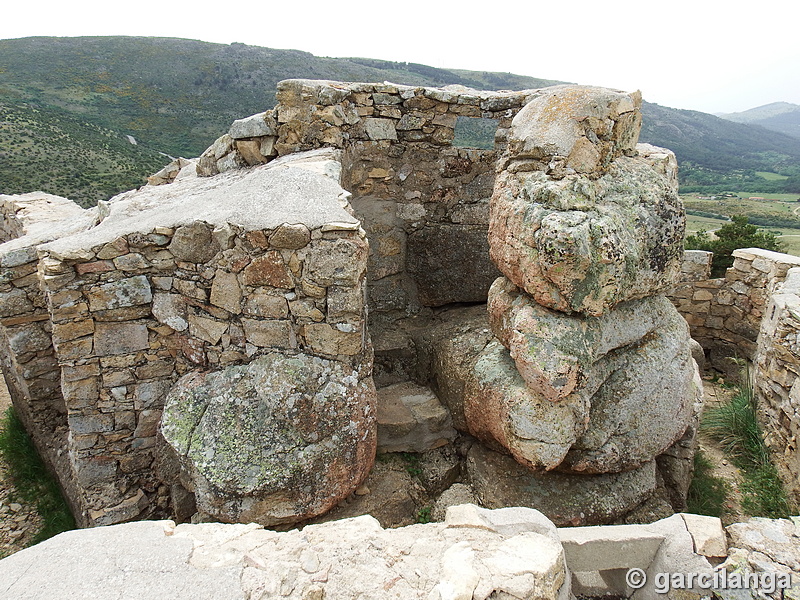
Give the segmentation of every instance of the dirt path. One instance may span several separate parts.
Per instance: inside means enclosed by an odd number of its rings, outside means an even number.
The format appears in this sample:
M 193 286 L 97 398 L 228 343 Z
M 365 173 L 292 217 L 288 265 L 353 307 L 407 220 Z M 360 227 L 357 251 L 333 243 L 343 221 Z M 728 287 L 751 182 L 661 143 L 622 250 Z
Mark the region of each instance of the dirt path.
M 728 497 L 723 509 L 721 519 L 725 526 L 737 522 L 744 521 L 747 517 L 743 512 L 741 504 L 742 496 L 739 490 L 742 479 L 740 471 L 727 459 L 722 450 L 720 443 L 701 432 L 699 436 L 699 448 L 713 466 L 711 474 L 716 477 L 722 479 L 728 486 Z M 734 390 L 716 384 L 711 381 L 704 379 L 705 409 L 712 408 L 730 399 Z
M 42 522 L 34 506 L 30 504 L 21 502 L 13 494 L 9 480 L 8 467 L 0 457 L 0 558 L 18 551 L 28 546 L 33 535 L 41 528 Z M 0 415 L 4 416 L 11 402 L 3 377 L 0 374 Z

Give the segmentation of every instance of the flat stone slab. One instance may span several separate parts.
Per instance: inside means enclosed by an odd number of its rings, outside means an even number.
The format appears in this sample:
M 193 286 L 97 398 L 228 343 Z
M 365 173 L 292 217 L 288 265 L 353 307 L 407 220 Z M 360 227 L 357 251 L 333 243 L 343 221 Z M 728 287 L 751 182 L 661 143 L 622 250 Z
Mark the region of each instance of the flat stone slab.
M 411 382 L 403 382 L 378 389 L 378 452 L 423 452 L 441 446 L 456 438 L 456 432 L 453 428 L 450 414 L 430 388 L 420 386 Z
M 603 571 L 613 569 L 647 568 L 653 560 L 664 539 L 664 535 L 652 531 L 643 525 L 613 525 L 609 526 L 599 526 L 564 528 L 558 530 L 560 539 L 564 547 L 569 567 L 571 571 Z
M 189 538 L 166 537 L 165 528 L 175 525 L 168 521 L 144 521 L 127 524 L 66 532 L 0 561 L 0 597 L 18 600 L 51 600 L 57 598 L 82 598 L 96 600 L 149 600 L 156 598 L 211 600 L 222 598 L 233 600 L 246 598 L 239 585 L 242 564 L 225 565 L 217 568 L 199 568 L 189 563 L 195 543 Z
M 285 223 L 303 224 L 310 230 L 322 227 L 357 230 L 360 222 L 344 209 L 341 201 L 347 193 L 339 184 L 341 169 L 338 152 L 329 148 L 292 155 L 259 167 L 232 170 L 212 177 L 182 176 L 169 185 L 148 186 L 121 194 L 111 199 L 105 207 L 108 213 L 99 225 L 81 234 L 69 236 L 47 244 L 48 253 L 61 258 L 79 258 L 85 251 L 133 232 L 150 233 L 157 227 L 176 227 L 199 221 L 221 226 L 228 224 L 240 227 L 247 231 L 273 229 Z
M 494 518 L 491 511 L 481 511 L 479 528 L 467 522 L 454 525 L 436 523 L 384 530 L 374 518 L 366 516 L 315 525 L 282 533 L 262 529 L 256 525 L 210 523 L 175 525 L 170 521 L 144 522 L 68 532 L 0 561 L 0 597 L 21 600 L 83 599 L 102 600 L 169 598 L 173 600 L 267 598 L 306 600 L 329 598 L 397 598 L 425 600 L 433 598 L 486 598 L 508 597 L 553 600 L 571 597 L 563 550 L 550 522 L 534 511 L 518 509 Z

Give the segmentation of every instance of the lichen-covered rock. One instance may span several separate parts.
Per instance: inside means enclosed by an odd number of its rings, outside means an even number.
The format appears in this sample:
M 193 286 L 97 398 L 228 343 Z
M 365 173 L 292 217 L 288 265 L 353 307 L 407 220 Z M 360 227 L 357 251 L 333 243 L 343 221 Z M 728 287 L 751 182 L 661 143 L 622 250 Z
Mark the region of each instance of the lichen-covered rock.
M 245 365 L 229 367 L 213 373 L 190 373 L 177 382 L 166 399 L 161 428 L 164 438 L 177 454 L 194 487 L 198 508 L 220 520 L 272 524 L 295 522 L 321 514 L 351 493 L 365 478 L 373 462 L 376 442 L 375 389 L 371 379 L 340 363 L 302 354 L 288 355 L 272 352 Z
M 657 294 L 672 284 L 680 272 L 683 255 L 682 244 L 685 228 L 685 217 L 674 183 L 675 173 L 661 174 L 644 158 L 619 156 L 597 180 L 581 173 L 555 178 L 542 171 L 517 172 L 506 170 L 498 175 L 490 207 L 489 245 L 492 259 L 506 277 L 533 297 L 537 303 L 556 310 L 598 316 L 622 301 Z
M 637 92 L 630 94 L 603 88 L 569 85 L 549 88 L 522 108 L 513 120 L 509 140 L 509 153 L 519 158 L 529 158 L 546 161 L 554 157 L 565 160 L 567 168 L 579 173 L 593 173 L 601 170 L 620 154 L 632 152 L 638 140 L 641 127 L 641 94 Z
M 466 464 L 469 480 L 483 506 L 494 508 L 513 506 L 522 506 L 534 508 L 544 514 L 558 526 L 577 526 L 609 523 L 635 508 L 652 494 L 656 487 L 656 471 L 654 462 L 649 462 L 636 469 L 624 472 L 595 475 L 584 475 L 553 472 L 539 473 L 527 469 L 509 456 L 492 451 L 478 444 L 474 444 L 469 451 Z
M 691 421 L 694 404 L 700 392 L 690 351 L 687 324 L 666 298 L 656 297 L 626 302 L 600 318 L 564 314 L 541 307 L 502 277 L 495 284 L 490 295 L 490 322 L 498 340 L 475 352 L 465 372 L 464 416 L 469 432 L 493 446 L 504 449 L 529 468 L 592 473 L 619 472 L 651 461 L 683 435 Z M 459 333 L 441 351 L 446 365 L 454 361 L 449 357 L 465 333 Z
M 544 396 L 529 388 L 519 374 L 506 349 L 499 342 L 493 341 L 478 356 L 466 385 L 464 395 L 465 418 L 471 434 L 498 449 L 508 449 L 518 461 L 534 469 L 549 470 L 561 464 L 570 448 L 584 430 L 589 417 L 589 403 L 577 395 L 558 403 L 549 402 Z

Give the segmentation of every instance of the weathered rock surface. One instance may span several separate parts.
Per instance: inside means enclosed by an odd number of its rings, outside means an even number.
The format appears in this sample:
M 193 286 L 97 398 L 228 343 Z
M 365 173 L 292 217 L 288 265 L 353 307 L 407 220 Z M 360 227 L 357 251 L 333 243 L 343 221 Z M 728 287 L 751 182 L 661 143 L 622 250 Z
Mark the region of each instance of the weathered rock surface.
M 378 450 L 382 452 L 422 452 L 442 446 L 453 440 L 456 435 L 450 415 L 430 388 L 420 386 L 411 382 L 403 382 L 378 389 L 377 396 Z
M 580 173 L 595 173 L 601 170 L 622 153 L 632 153 L 638 140 L 641 124 L 641 94 L 637 92 L 630 94 L 603 88 L 571 85 L 547 88 L 520 110 L 514 118 L 509 136 L 509 154 L 519 158 L 527 158 L 547 161 L 555 156 L 566 161 L 566 167 Z
M 66 533 L 0 562 L 0 596 L 25 600 L 43 600 L 47 598 L 92 598 L 98 600 L 160 596 L 181 599 L 282 597 L 303 600 L 324 598 L 483 599 L 503 597 L 565 600 L 571 596 L 563 550 L 554 525 L 536 511 L 521 508 L 490 512 L 470 505 L 452 508 L 446 522 L 385 530 L 370 516 L 309 526 L 281 534 L 253 525 L 177 525 L 168 521 L 138 523 Z
M 466 384 L 464 395 L 465 418 L 473 435 L 498 449 L 508 449 L 520 463 L 534 469 L 550 470 L 561 464 L 572 446 L 584 430 L 589 417 L 589 405 L 587 400 L 576 395 L 559 403 L 550 402 L 539 393 L 530 389 L 517 371 L 507 351 L 498 341 L 490 343 L 477 358 Z
M 432 375 L 437 385 L 437 395 L 447 407 L 451 415 L 454 427 L 460 431 L 469 432 L 469 426 L 465 417 L 465 387 L 478 356 L 493 338 L 484 305 L 450 310 L 439 316 L 441 321 L 425 333 L 425 353 L 430 355 Z
M 0 194 L 0 245 L 10 240 L 29 235 L 40 237 L 46 237 L 54 228 L 59 229 L 64 222 L 76 219 L 82 219 L 90 215 L 94 216 L 94 211 L 87 211 L 71 200 L 58 196 L 41 192 L 32 192 L 27 194 L 13 195 Z
M 492 259 L 505 276 L 532 296 L 537 303 L 555 310 L 599 316 L 620 302 L 659 293 L 671 285 L 680 272 L 685 219 L 673 182 L 652 168 L 645 158 L 620 156 L 596 180 L 580 173 L 555 178 L 542 171 L 505 171 L 498 174 L 490 209 L 489 245 Z
M 529 470 L 509 456 L 489 450 L 477 443 L 470 448 L 467 458 L 468 478 L 482 505 L 491 508 L 510 506 L 527 506 L 542 512 L 558 526 L 592 525 L 612 522 L 629 511 L 648 498 L 656 488 L 656 471 L 654 461 L 627 472 L 595 475 L 583 475 L 553 472 L 541 473 Z
M 363 481 L 372 465 L 375 451 L 375 391 L 371 378 L 360 378 L 359 373 L 340 363 L 301 354 L 292 356 L 273 352 L 242 366 L 232 366 L 209 374 L 192 373 L 179 380 L 166 399 L 161 428 L 163 436 L 179 457 L 192 483 L 199 509 L 223 521 L 253 521 L 265 524 L 294 522 L 321 514 L 348 495 Z
M 688 345 L 688 333 L 685 322 L 666 299 L 659 297 L 625 303 L 599 319 L 558 313 L 535 304 L 527 296 L 502 286 L 503 278 L 493 287 L 490 321 L 500 340 L 490 342 L 486 316 L 469 309 L 448 312 L 449 318 L 431 329 L 432 363 L 440 397 L 447 403 L 457 427 L 504 451 L 511 452 L 518 461 L 534 469 L 555 469 L 588 473 L 617 472 L 649 462 L 683 435 L 691 420 L 699 391 Z M 500 341 L 514 348 L 510 354 Z

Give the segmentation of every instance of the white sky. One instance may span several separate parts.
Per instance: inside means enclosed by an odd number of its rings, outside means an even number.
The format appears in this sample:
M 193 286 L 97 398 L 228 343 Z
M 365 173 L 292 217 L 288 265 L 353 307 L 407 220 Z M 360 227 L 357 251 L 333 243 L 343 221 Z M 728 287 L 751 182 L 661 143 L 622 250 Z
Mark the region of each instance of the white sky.
M 222 43 L 240 42 L 253 45 L 304 50 L 319 56 L 356 56 L 420 63 L 438 67 L 506 72 L 632 90 L 641 89 L 646 100 L 668 106 L 714 112 L 735 112 L 777 101 L 800 103 L 800 4 L 794 0 L 607 0 L 529 0 L 525 2 L 490 2 L 350 0 L 264 0 L 249 2 L 136 0 L 132 2 L 41 0 L 35 3 L 7 2 L 0 15 L 0 39 L 39 36 L 118 35 L 180 37 Z

